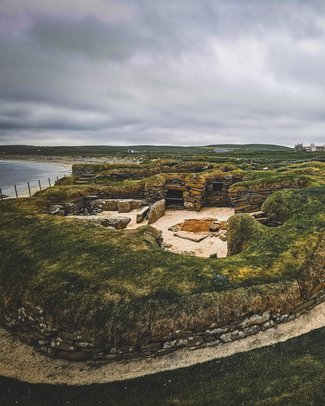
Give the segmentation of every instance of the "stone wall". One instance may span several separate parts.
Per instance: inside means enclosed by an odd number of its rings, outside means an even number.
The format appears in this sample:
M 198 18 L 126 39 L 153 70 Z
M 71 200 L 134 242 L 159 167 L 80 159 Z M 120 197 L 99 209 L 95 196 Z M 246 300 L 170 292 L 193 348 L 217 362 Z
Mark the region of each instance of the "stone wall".
M 205 182 L 201 180 L 197 180 L 193 179 L 191 182 L 187 183 L 188 190 L 187 191 L 183 193 L 184 201 L 184 207 L 189 210 L 195 210 L 199 211 L 202 208 L 203 204 L 203 197 L 206 184 Z
M 293 320 L 325 300 L 325 291 L 321 290 L 286 313 L 265 311 L 261 313 L 250 314 L 249 316 L 235 320 L 228 324 L 220 325 L 214 323 L 196 330 L 174 330 L 166 339 L 152 340 L 140 346 L 121 346 L 96 342 L 91 334 L 85 330 L 71 331 L 63 331 L 57 328 L 52 321 L 46 320 L 42 308 L 29 306 L 19 308 L 15 311 L 4 314 L 4 325 L 8 328 L 23 341 L 34 346 L 43 353 L 58 358 L 78 361 L 91 359 L 96 360 L 115 361 L 142 358 L 167 354 L 180 348 L 186 347 L 192 350 L 200 348 L 215 346 L 247 337 L 271 328 L 280 323 Z
M 229 189 L 231 185 L 235 182 L 233 176 L 225 176 L 225 177 L 208 182 L 207 183 L 205 191 L 203 198 L 206 206 L 221 207 L 231 206 L 232 204 L 229 194 Z M 222 190 L 218 191 L 213 190 L 213 186 L 214 182 L 218 182 L 223 183 Z
M 165 199 L 166 195 L 165 188 L 164 190 L 164 185 L 146 185 L 145 188 L 144 193 L 144 197 L 147 203 L 147 204 L 151 204 L 159 200 L 164 199 Z
M 232 206 L 234 207 L 236 213 L 241 213 L 254 211 L 259 210 L 264 202 L 268 196 L 274 192 L 280 189 L 276 189 L 272 190 L 240 191 L 230 191 L 229 194 Z
M 95 329 L 78 328 L 69 324 L 62 328 L 53 316 L 48 315 L 40 306 L 36 306 L 28 302 L 23 302 L 20 307 L 8 303 L 0 286 L 0 321 L 23 341 L 32 345 L 40 351 L 54 357 L 72 360 L 88 360 L 86 359 L 113 361 L 125 360 L 162 355 L 184 347 L 191 349 L 213 346 L 243 338 L 271 328 L 277 324 L 295 319 L 325 300 L 325 285 L 324 262 L 325 240 L 319 244 L 312 261 L 306 267 L 299 279 L 265 285 L 261 285 L 218 292 L 205 302 L 204 309 L 196 310 L 194 314 L 186 302 L 184 309 L 190 314 L 183 314 L 180 321 L 176 313 L 173 320 L 151 320 L 148 333 L 136 344 L 121 339 L 120 333 L 111 332 L 110 336 L 97 338 Z M 197 295 L 197 301 L 202 300 L 202 295 Z M 166 322 L 170 327 L 166 328 Z

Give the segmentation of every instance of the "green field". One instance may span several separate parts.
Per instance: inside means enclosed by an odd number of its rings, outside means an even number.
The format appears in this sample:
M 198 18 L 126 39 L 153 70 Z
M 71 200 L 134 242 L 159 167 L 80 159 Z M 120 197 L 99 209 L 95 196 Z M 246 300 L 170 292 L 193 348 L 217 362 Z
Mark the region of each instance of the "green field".
M 164 158 L 185 160 L 207 160 L 211 162 L 238 162 L 238 160 L 245 162 L 249 160 L 262 164 L 271 162 L 275 163 L 319 159 L 325 159 L 325 152 L 296 153 L 290 147 L 268 144 L 216 144 L 207 146 L 186 146 L 142 145 L 120 146 L 58 146 L 54 147 L 44 146 L 12 145 L 8 145 L 0 146 L 0 156 L 7 157 L 13 156 L 26 157 L 49 157 L 53 156 L 70 157 L 116 157 L 140 158 L 144 160 L 148 160 L 160 158 Z M 226 151 L 223 152 L 214 152 L 219 149 Z M 132 149 L 135 153 L 127 152 Z

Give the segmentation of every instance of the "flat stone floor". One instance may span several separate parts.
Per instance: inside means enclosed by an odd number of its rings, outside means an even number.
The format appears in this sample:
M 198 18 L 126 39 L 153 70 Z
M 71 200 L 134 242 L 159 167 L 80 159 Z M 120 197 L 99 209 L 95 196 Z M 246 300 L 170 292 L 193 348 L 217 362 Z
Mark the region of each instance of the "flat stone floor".
M 182 222 L 188 219 L 196 219 L 213 218 L 220 221 L 225 221 L 234 214 L 234 209 L 229 207 L 212 207 L 204 208 L 199 212 L 185 210 L 167 209 L 165 215 L 152 224 L 150 225 L 162 231 L 164 242 L 168 246 L 167 250 L 177 253 L 183 253 L 196 256 L 205 257 L 209 257 L 213 254 L 217 254 L 217 258 L 222 258 L 227 256 L 227 242 L 222 240 L 214 233 L 201 233 L 208 235 L 206 238 L 199 242 L 192 241 L 174 236 L 175 232 L 167 230 L 172 226 Z M 146 224 L 148 224 L 146 220 L 138 224 L 136 222 L 136 215 L 139 210 L 132 210 L 131 212 L 123 214 L 112 211 L 104 211 L 97 216 L 103 216 L 118 215 L 130 217 L 131 221 L 127 227 L 129 229 L 134 229 Z

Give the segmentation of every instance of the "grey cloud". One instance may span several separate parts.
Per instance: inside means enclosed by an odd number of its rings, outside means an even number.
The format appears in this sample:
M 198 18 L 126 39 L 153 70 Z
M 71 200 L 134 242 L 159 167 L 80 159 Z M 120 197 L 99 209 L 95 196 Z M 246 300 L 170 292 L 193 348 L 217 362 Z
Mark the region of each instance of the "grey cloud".
M 6 19 L 6 29 L 0 29 L 0 143 L 73 144 L 132 144 L 147 143 L 180 144 L 209 144 L 219 142 L 276 142 L 289 145 L 299 141 L 325 142 L 325 117 L 323 111 L 325 96 L 324 68 L 325 64 L 325 4 L 321 1 L 284 0 L 279 3 L 261 0 L 203 1 L 185 0 L 158 2 L 146 0 L 115 1 L 73 2 L 75 10 L 60 0 L 61 7 L 54 8 L 51 1 L 15 0 L 15 7 L 5 0 L 0 8 L 0 21 Z

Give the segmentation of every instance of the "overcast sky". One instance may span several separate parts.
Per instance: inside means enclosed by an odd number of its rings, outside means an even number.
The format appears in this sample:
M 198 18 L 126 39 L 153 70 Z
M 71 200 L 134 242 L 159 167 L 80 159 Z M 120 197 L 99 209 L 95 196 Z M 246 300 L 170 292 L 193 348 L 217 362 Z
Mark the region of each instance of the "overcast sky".
M 318 0 L 134 0 L 0 0 L 0 144 L 64 145 L 93 144 L 157 144 L 196 145 L 224 143 L 274 143 L 293 146 L 296 142 L 325 143 L 325 0 Z

